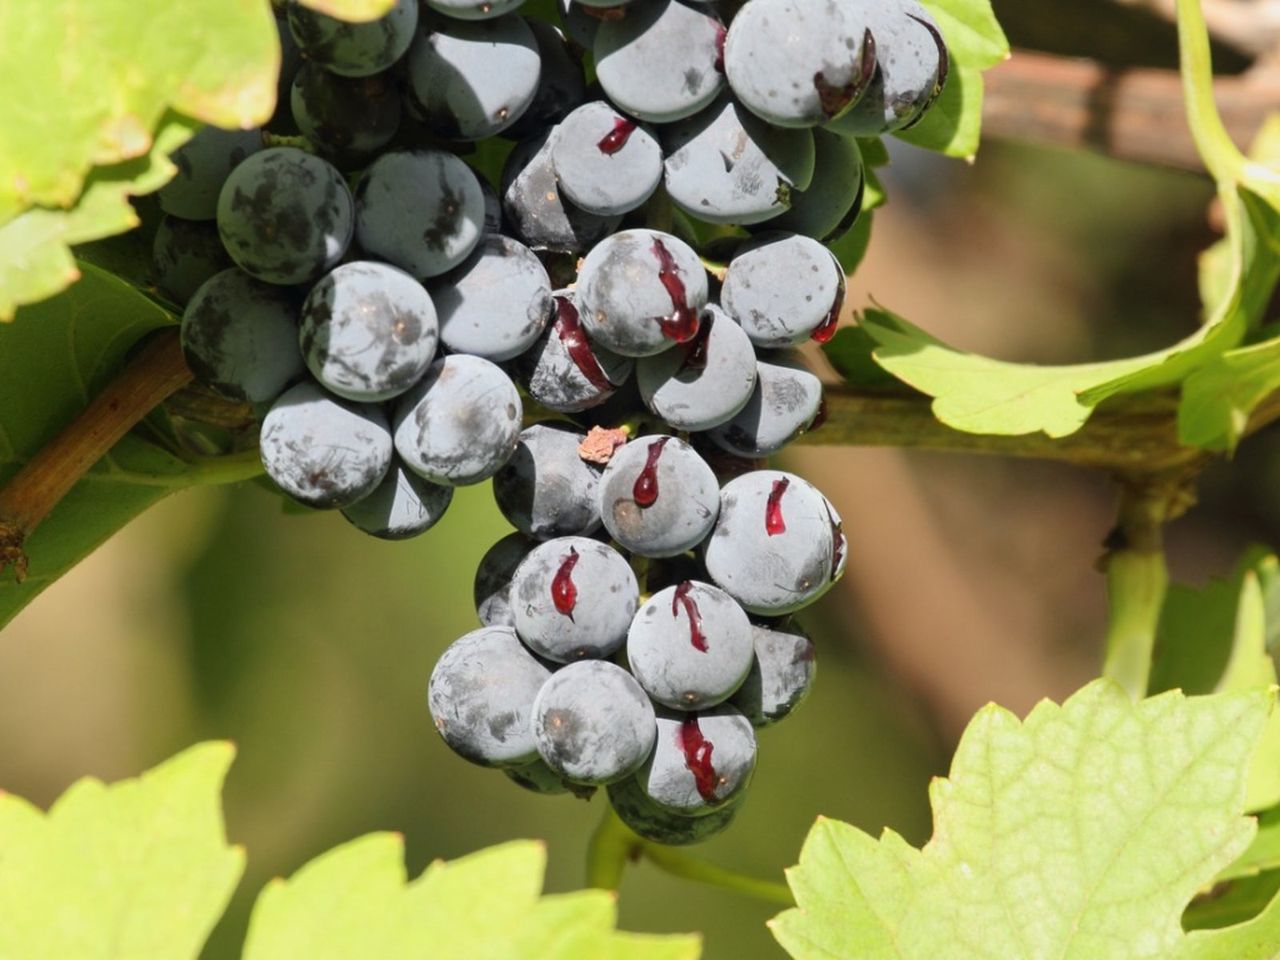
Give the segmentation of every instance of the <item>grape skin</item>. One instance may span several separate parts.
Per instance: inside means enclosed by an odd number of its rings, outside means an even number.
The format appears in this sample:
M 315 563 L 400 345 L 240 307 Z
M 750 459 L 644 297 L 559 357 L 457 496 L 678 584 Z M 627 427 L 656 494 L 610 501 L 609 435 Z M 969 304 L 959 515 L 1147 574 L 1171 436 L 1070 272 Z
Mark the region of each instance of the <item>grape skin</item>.
M 387 72 L 360 78 L 346 78 L 329 72 L 313 62 L 308 62 L 298 70 L 290 88 L 290 110 L 298 130 L 318 147 L 323 155 L 340 167 L 361 165 L 369 156 L 389 143 L 398 131 L 401 115 L 401 100 L 393 79 Z
M 406 57 L 409 96 L 413 97 L 427 127 L 439 137 L 465 141 L 480 140 L 500 133 L 516 122 L 533 100 L 542 69 L 533 32 L 520 17 L 509 15 L 482 21 L 447 20 L 437 17 L 427 20 Z
M 761 348 L 786 348 L 809 339 L 839 305 L 844 293 L 844 275 L 839 263 L 821 243 L 805 236 L 781 233 L 767 233 L 751 241 L 731 260 L 723 282 L 721 301 L 723 308 L 739 322 L 754 345 Z
M 440 150 L 391 151 L 382 155 L 363 174 L 355 187 L 356 233 L 359 244 L 367 253 L 385 259 L 422 281 L 442 274 L 463 262 L 480 242 L 486 217 L 484 195 L 475 173 L 454 155 Z
M 634 777 L 611 785 L 608 790 L 610 804 L 623 823 L 640 836 L 655 843 L 672 846 L 681 846 L 702 842 L 727 829 L 742 805 L 742 800 L 701 816 L 684 816 L 673 813 L 656 804 L 647 796 Z
M 160 290 L 177 304 L 185 306 L 204 282 L 219 272 L 232 266 L 232 262 L 222 245 L 215 222 L 187 220 L 164 214 L 157 228 L 152 247 L 152 267 L 156 284 Z
M 752 460 L 771 456 L 779 452 L 811 425 L 820 412 L 822 400 L 822 384 L 797 355 L 790 353 L 768 353 L 760 355 L 757 361 L 757 384 L 747 404 L 733 419 L 705 433 L 715 445 L 736 456 Z
M 512 233 L 532 249 L 562 253 L 581 253 L 593 247 L 616 230 L 621 221 L 621 216 L 601 217 L 583 210 L 564 197 L 556 179 L 551 157 L 556 133 L 554 128 L 533 139 L 518 144 L 507 158 L 502 177 L 502 208 Z
M 729 702 L 739 709 L 756 728 L 771 725 L 789 716 L 807 696 L 815 679 L 816 665 L 814 644 L 808 636 L 793 627 L 783 630 L 753 624 L 752 629 L 755 659 L 748 677 Z
M 184 310 L 179 337 L 187 365 L 202 383 L 229 399 L 256 404 L 271 403 L 291 383 L 306 373 L 297 338 L 298 305 L 291 291 L 259 282 L 233 267 L 216 274 L 199 287 Z
M 373 493 L 386 475 L 392 459 L 392 439 L 386 420 L 378 406 L 351 403 L 332 396 L 315 383 L 304 382 L 288 390 L 274 403 L 264 419 L 260 439 L 261 457 L 265 470 L 278 487 L 298 502 L 320 509 L 346 507 Z
M 473 587 L 473 597 L 478 617 L 483 625 L 501 625 L 514 627 L 514 618 L 510 602 L 510 587 L 517 568 L 530 551 L 538 545 L 537 541 L 517 531 L 496 542 L 483 556 L 477 567 Z
M 169 157 L 178 169 L 174 177 L 158 191 L 159 205 L 164 212 L 187 220 L 213 220 L 217 216 L 220 191 L 233 170 L 247 158 L 263 149 L 262 133 L 258 130 L 226 130 L 205 125 L 192 138 Z
M 595 33 L 593 44 L 598 80 L 611 101 L 638 119 L 664 124 L 691 116 L 706 107 L 726 85 L 723 73 L 717 68 L 725 28 L 707 5 L 676 0 L 648 0 L 623 17 L 604 20 Z
M 520 531 L 541 540 L 573 535 L 589 535 L 600 527 L 599 498 L 600 469 L 580 458 L 579 447 L 585 436 L 566 424 L 535 424 L 521 432 L 519 444 L 512 458 L 493 478 L 493 494 L 499 508 L 508 521 Z
M 657 731 L 653 707 L 633 678 L 622 668 L 604 661 L 584 661 L 561 668 L 542 686 L 533 708 L 533 732 L 539 754 L 551 769 L 573 783 L 605 785 L 628 777 L 642 765 L 652 749 Z
M 522 411 L 520 397 L 513 383 L 499 367 L 480 357 L 453 355 L 434 361 L 418 385 L 399 399 L 394 419 L 395 447 L 408 466 L 426 479 L 449 486 L 462 486 L 481 482 L 496 473 L 513 454 L 518 441 Z
M 342 511 L 344 517 L 357 528 L 377 538 L 388 540 L 401 540 L 420 535 L 435 525 L 443 516 L 452 500 L 453 488 L 432 484 L 407 470 L 397 456 L 393 460 L 385 478 L 373 492 Z
M 259 151 L 238 166 L 224 184 L 218 202 L 218 229 L 231 258 L 246 272 L 265 282 L 288 285 L 312 282 L 337 263 L 349 245 L 354 227 L 354 204 L 341 174 L 324 160 L 288 146 Z
M 404 55 L 414 37 L 418 21 L 418 0 L 398 0 L 387 14 L 373 21 L 358 23 L 345 22 L 306 7 L 296 0 L 290 0 L 287 13 L 290 32 L 305 56 L 337 75 L 352 77 L 364 77 L 380 72 L 390 67 Z
M 353 261 L 336 268 L 315 284 L 304 303 L 299 341 L 310 372 L 325 388 L 346 399 L 368 402 L 389 400 L 412 388 L 435 357 L 438 334 L 436 312 L 428 292 L 409 275 L 389 265 L 367 261 Z

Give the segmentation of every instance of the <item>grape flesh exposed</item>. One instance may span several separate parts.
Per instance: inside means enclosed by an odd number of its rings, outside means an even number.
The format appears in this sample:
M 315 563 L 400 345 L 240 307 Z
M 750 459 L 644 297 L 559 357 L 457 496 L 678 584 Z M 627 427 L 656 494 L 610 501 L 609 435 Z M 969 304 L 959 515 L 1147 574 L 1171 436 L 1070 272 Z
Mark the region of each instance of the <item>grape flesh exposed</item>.
M 749 618 L 732 596 L 715 586 L 695 581 L 687 581 L 654 594 L 637 613 L 627 637 L 627 658 L 634 675 L 653 701 L 676 710 L 702 710 L 726 700 L 740 687 L 750 670 L 754 655 Z
M 538 655 L 560 663 L 610 657 L 623 645 L 638 603 L 639 589 L 635 576 L 626 560 L 613 548 L 588 538 L 575 536 L 548 540 L 529 553 L 516 572 L 511 588 L 510 599 L 516 631 L 524 642 Z
M 623 356 L 641 357 L 652 355 L 693 339 L 698 331 L 700 310 L 707 304 L 708 288 L 706 273 L 695 251 L 678 238 L 662 232 L 644 229 L 633 229 L 617 233 L 596 245 L 585 259 L 579 271 L 578 290 L 581 320 L 588 334 L 595 341 Z
M 521 0 L 397 0 L 383 19 L 349 25 L 287 0 L 278 11 L 285 97 L 260 133 L 205 129 L 174 157 L 181 173 L 161 192 L 152 277 L 161 293 L 186 304 L 180 336 L 188 364 L 203 385 L 261 418 L 258 451 L 269 478 L 286 498 L 341 514 L 354 530 L 391 541 L 420 535 L 441 521 L 458 487 L 491 479 L 499 510 L 517 530 L 483 553 L 472 586 L 479 628 L 445 649 L 428 683 L 428 706 L 446 747 L 538 794 L 589 797 L 604 785 L 618 819 L 655 844 L 697 843 L 725 830 L 741 808 L 756 761 L 755 731 L 790 717 L 814 684 L 814 645 L 792 619 L 843 575 L 849 544 L 834 504 L 799 477 L 760 463 L 825 419 L 821 383 L 793 349 L 808 339 L 822 346 L 837 334 L 846 272 L 824 246 L 856 223 L 869 175 L 862 161 L 884 151 L 868 138 L 919 122 L 945 84 L 949 56 L 933 21 L 917 0 L 556 0 L 562 29 L 513 14 Z M 202 432 L 201 443 L 241 443 L 242 431 Z
M 652 133 L 601 101 L 594 101 L 576 108 L 557 127 L 550 155 L 557 181 L 568 199 L 580 208 L 599 217 L 624 214 L 642 205 L 653 193 L 662 179 L 663 165 L 662 150 Z
M 600 481 L 599 512 L 608 531 L 621 546 L 638 555 L 655 558 L 670 557 L 694 548 L 710 533 L 719 510 L 719 488 L 714 472 L 686 442 L 670 436 L 650 436 L 637 439 L 614 453 Z
M 758 379 L 756 356 L 750 340 L 741 326 L 718 306 L 710 303 L 703 312 L 700 329 L 694 340 L 663 353 L 637 361 L 637 379 L 641 394 L 648 409 L 678 430 L 702 432 L 731 420 L 748 404 Z
M 741 9 L 731 25 L 725 41 L 724 60 L 728 81 L 736 96 L 756 115 L 781 127 L 810 127 L 835 119 L 857 102 L 869 85 L 876 65 L 877 50 L 868 10 L 880 0 L 752 0 Z
M 661 709 L 657 711 L 657 736 L 653 753 L 635 779 L 638 786 L 651 801 L 669 812 L 687 816 L 697 816 L 709 813 L 733 803 L 747 787 L 756 764 L 756 739 L 751 723 L 738 709 L 728 704 L 693 713 Z
M 354 209 L 351 196 L 339 172 L 324 160 L 291 147 L 276 147 L 254 154 L 234 169 L 223 185 L 218 203 L 217 216 L 219 232 L 230 256 L 244 271 L 266 282 L 288 285 L 311 282 L 335 265 L 347 250 L 354 229 Z

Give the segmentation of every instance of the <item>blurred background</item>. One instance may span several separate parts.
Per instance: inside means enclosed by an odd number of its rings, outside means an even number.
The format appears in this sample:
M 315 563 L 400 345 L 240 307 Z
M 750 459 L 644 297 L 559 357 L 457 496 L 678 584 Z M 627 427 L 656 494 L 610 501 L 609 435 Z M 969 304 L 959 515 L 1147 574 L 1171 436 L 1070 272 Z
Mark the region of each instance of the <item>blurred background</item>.
M 35 602 L 0 637 L 0 787 L 46 805 L 79 776 L 129 777 L 198 740 L 229 737 L 240 749 L 225 792 L 229 835 L 249 849 L 248 875 L 205 954 L 211 960 L 237 956 L 251 902 L 267 878 L 290 873 L 328 847 L 371 830 L 398 830 L 406 836 L 410 870 L 514 837 L 545 837 L 550 850 L 549 890 L 581 886 L 586 842 L 604 803 L 534 796 L 451 755 L 433 732 L 424 699 L 427 677 L 440 651 L 474 624 L 470 578 L 480 555 L 507 530 L 486 485 L 462 491 L 442 524 L 418 542 L 386 545 L 355 532 L 338 516 L 289 516 L 266 490 L 250 485 L 176 495 L 124 531 Z M 759 770 L 746 807 L 732 829 L 697 852 L 728 867 L 776 879 L 796 858 L 805 832 L 819 813 L 923 843 L 930 833 L 927 781 L 942 773 L 966 719 L 989 700 L 1021 713 L 1042 697 L 1064 698 L 1097 672 L 1105 613 L 1102 578 L 1093 568 L 1112 520 L 1113 490 L 1104 476 L 1057 466 L 948 455 L 808 446 L 783 459 L 826 491 L 844 517 L 851 545 L 848 576 L 806 616 L 820 653 L 816 692 L 794 719 L 762 734 Z M 851 282 L 850 307 L 875 299 L 958 346 L 1007 359 L 1063 362 L 1115 357 L 1166 345 L 1197 323 L 1195 256 L 1213 240 L 1208 179 L 1085 155 L 990 141 L 974 166 L 895 147 L 887 207 L 878 213 L 870 254 Z M 1201 506 L 1169 530 L 1174 579 L 1197 583 L 1226 570 L 1249 541 L 1280 542 L 1280 437 L 1259 436 L 1205 479 Z M 776 909 L 668 877 L 645 864 L 629 870 L 621 891 L 622 924 L 634 930 L 704 930 L 708 960 L 782 956 L 762 924 Z M 1014 42 L 1121 63 L 1173 64 L 1174 31 L 1155 18 L 1103 1 L 1012 0 L 997 5 Z M 1244 61 L 1221 50 L 1219 64 L 1237 70 Z

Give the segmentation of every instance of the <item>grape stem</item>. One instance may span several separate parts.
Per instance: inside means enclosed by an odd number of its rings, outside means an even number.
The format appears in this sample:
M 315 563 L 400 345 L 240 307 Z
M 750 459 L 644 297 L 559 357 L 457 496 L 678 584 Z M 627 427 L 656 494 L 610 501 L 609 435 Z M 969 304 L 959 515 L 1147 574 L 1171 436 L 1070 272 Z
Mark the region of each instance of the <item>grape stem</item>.
M 604 817 L 588 843 L 587 884 L 592 887 L 617 891 L 628 861 L 635 863 L 645 859 L 670 875 L 696 881 L 757 899 L 785 906 L 794 906 L 794 900 L 786 884 L 742 875 L 699 859 L 677 849 L 647 840 L 637 835 L 619 819 L 611 807 L 607 806 Z
M 1154 476 L 1120 477 L 1121 488 L 1117 524 L 1107 539 L 1108 552 L 1101 561 L 1107 576 L 1108 619 L 1103 675 L 1116 681 L 1136 700 L 1146 696 L 1157 633 L 1168 586 L 1168 574 L 1163 542 L 1163 525 L 1189 508 L 1194 500 L 1194 472 L 1175 472 Z
M 85 473 L 158 404 L 191 381 L 193 376 L 184 362 L 176 328 L 161 331 L 81 413 L 29 460 L 0 491 L 0 571 L 12 565 L 19 582 L 25 577 L 28 562 L 22 546 L 28 537 Z

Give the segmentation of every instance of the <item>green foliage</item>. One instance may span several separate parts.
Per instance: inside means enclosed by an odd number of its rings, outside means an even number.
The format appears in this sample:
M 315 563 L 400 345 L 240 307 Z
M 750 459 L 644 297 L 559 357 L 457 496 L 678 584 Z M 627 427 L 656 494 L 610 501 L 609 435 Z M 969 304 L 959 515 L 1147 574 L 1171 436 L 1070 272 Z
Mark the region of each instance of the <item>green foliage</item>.
M 177 4 L 164 0 L 20 0 L 0 6 L 0 61 L 6 65 L 5 96 L 0 104 L 0 320 L 10 319 L 17 304 L 36 302 L 67 286 L 78 277 L 68 246 L 124 231 L 138 223 L 127 197 L 157 190 L 175 171 L 166 156 L 190 136 L 197 121 L 244 128 L 265 122 L 273 110 L 280 55 L 270 5 L 264 0 L 229 0 L 221 3 Z
M 80 410 L 119 370 L 129 353 L 143 336 L 172 323 L 172 316 L 141 292 L 109 274 L 82 263 L 83 280 L 57 297 L 23 308 L 13 322 L 0 326 L 0 485 L 6 481 Z M 9 574 L 0 580 L 0 627 L 45 588 L 132 518 L 176 488 L 220 478 L 227 465 L 184 459 L 136 432 L 127 436 L 72 489 L 24 545 L 30 559 L 31 575 L 20 585 Z
M 243 852 L 226 844 L 218 794 L 234 752 L 228 743 L 199 745 L 138 778 L 107 786 L 90 777 L 73 785 L 45 815 L 14 795 L 0 795 L 0 917 L 0 956 L 25 960 L 93 960 L 97 958 L 153 958 L 167 960 L 196 956 L 239 880 L 244 866 Z
M 514 841 L 449 863 L 435 862 L 417 879 L 406 884 L 402 838 L 389 834 L 373 834 L 344 845 L 316 859 L 288 881 L 277 881 L 264 889 L 255 908 L 244 953 L 245 960 L 302 957 L 339 960 L 357 956 L 537 957 L 552 960 L 595 958 L 602 960 L 696 960 L 700 950 L 696 936 L 643 936 L 615 932 L 616 896 L 600 890 L 539 898 L 546 859 L 542 845 L 529 841 Z
M 919 124 L 898 136 L 912 144 L 961 158 L 972 158 L 977 152 L 980 134 L 983 87 L 982 72 L 1010 56 L 1008 42 L 994 15 L 989 0 L 921 0 L 936 19 L 948 46 L 951 57 L 950 77 L 937 103 Z
M 1195 698 L 1170 693 L 1134 704 L 1112 683 L 1098 680 L 1060 706 L 1043 702 L 1022 722 L 994 705 L 980 712 L 963 735 L 948 778 L 932 786 L 936 832 L 922 850 L 888 830 L 877 840 L 851 826 L 827 819 L 817 822 L 788 878 L 798 905 L 772 921 L 776 937 L 793 957 L 922 960 L 1053 957 L 1104 958 L 1160 957 L 1199 958 L 1266 956 L 1245 949 L 1251 938 L 1265 929 L 1273 950 L 1280 907 L 1271 907 L 1255 926 L 1184 936 L 1178 918 L 1193 895 L 1250 845 L 1256 828 L 1242 813 L 1246 786 L 1245 769 L 1265 723 L 1272 697 L 1260 691 Z
M 137 779 L 108 786 L 89 778 L 71 787 L 46 815 L 17 797 L 0 794 L 0 944 L 0 956 L 36 960 L 70 960 L 196 957 L 240 878 L 244 864 L 243 851 L 226 844 L 218 793 L 234 752 L 228 743 L 206 743 L 192 748 Z M 537 842 L 516 841 L 451 862 L 435 862 L 417 879 L 406 884 L 402 837 L 374 833 L 320 856 L 287 881 L 275 880 L 259 895 L 243 954 L 246 960 L 269 960 L 424 956 L 558 960 L 697 960 L 701 948 L 697 936 L 634 935 L 615 931 L 616 896 L 600 890 L 540 897 L 546 852 Z

